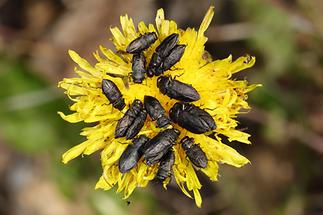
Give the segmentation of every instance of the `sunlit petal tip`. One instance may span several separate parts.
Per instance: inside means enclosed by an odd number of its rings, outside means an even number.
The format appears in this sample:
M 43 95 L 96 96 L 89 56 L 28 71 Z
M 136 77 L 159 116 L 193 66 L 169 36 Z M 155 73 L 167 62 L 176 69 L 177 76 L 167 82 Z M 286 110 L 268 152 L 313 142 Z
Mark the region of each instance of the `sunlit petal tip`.
M 84 142 L 80 144 L 75 146 L 74 147 L 70 149 L 62 155 L 62 162 L 65 164 L 69 162 L 71 160 L 77 157 L 82 154 L 84 150 L 85 150 L 87 146 L 87 142 Z
M 213 18 L 214 14 L 214 6 L 210 6 L 200 26 L 199 31 L 199 36 L 203 36 L 201 35 L 206 31 L 210 24 Z
M 246 158 L 244 157 L 238 160 L 236 160 L 236 165 L 233 166 L 240 168 L 245 165 L 248 164 L 252 163 Z
M 194 196 L 195 202 L 197 207 L 201 208 L 202 202 L 202 198 L 198 189 L 193 189 Z
M 167 190 L 167 186 L 169 183 L 170 182 L 170 178 L 167 178 L 167 179 L 163 181 L 163 186 L 165 190 Z
M 60 116 L 60 117 L 66 121 L 70 122 L 71 123 L 75 123 L 79 122 L 83 120 L 78 113 L 74 113 L 69 115 L 65 115 L 65 114 L 61 112 L 57 112 Z
M 161 25 L 161 21 L 165 19 L 164 14 L 164 10 L 161 8 L 157 10 L 156 17 L 156 21 L 155 19 L 157 27 Z
M 68 53 L 71 58 L 74 58 L 72 56 L 76 54 L 77 54 L 74 50 L 68 49 Z
M 68 53 L 71 58 L 75 63 L 80 64 L 82 60 L 85 60 L 83 59 L 82 59 L 78 53 L 73 50 L 69 49 L 68 52 Z

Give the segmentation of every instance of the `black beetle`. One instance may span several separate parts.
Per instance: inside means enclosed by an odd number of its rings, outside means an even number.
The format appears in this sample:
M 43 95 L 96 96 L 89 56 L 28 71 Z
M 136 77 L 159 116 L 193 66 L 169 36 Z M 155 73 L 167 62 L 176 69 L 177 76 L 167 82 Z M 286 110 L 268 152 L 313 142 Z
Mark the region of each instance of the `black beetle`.
M 160 162 L 157 174 L 156 173 L 155 179 L 156 179 L 161 182 L 165 180 L 167 178 L 171 176 L 172 172 L 172 166 L 174 165 L 175 159 L 174 153 L 172 149 L 171 149 L 161 158 Z
M 151 60 L 148 67 L 147 74 L 148 77 L 153 77 L 155 74 L 155 72 L 161 64 L 162 62 L 162 60 L 156 52 L 154 52 L 152 56 Z
M 167 57 L 170 53 L 173 48 L 175 47 L 178 42 L 179 36 L 179 34 L 175 33 L 172 34 L 166 37 L 156 49 L 155 52 L 157 52 L 160 57 L 163 58 Z
M 126 112 L 122 118 L 118 121 L 115 132 L 115 138 L 123 137 L 125 136 L 128 129 L 133 123 L 137 116 L 142 110 L 143 108 L 143 104 L 140 100 L 136 99 L 135 99 Z
M 102 82 L 102 90 L 103 94 L 107 97 L 109 101 L 112 105 L 113 107 L 119 109 L 117 110 L 122 110 L 126 105 L 123 98 L 121 93 L 119 89 L 115 83 L 114 82 L 107 79 L 103 79 Z
M 129 144 L 126 149 L 122 154 L 119 160 L 118 166 L 121 173 L 125 173 L 129 171 L 136 166 L 137 163 L 142 155 L 142 149 L 145 144 L 149 139 L 149 138 L 144 135 L 140 135 L 139 137 L 132 140 L 133 144 Z
M 180 133 L 179 130 L 175 129 L 167 129 L 159 133 L 149 141 L 147 143 L 145 147 L 143 152 L 145 160 L 147 165 L 151 165 L 157 163 L 167 152 L 175 143 Z
M 118 109 L 121 110 L 125 107 L 125 101 L 119 89 L 114 82 L 110 81 L 112 80 L 103 79 L 102 82 L 102 90 L 103 94 L 107 97 L 109 101 L 113 106 L 113 107 Z
M 171 52 L 171 51 L 176 45 L 178 41 L 179 35 L 175 33 L 173 33 L 164 39 L 158 47 L 156 48 L 154 53 L 153 54 L 148 67 L 147 75 L 150 77 L 154 76 L 155 74 L 156 69 L 159 68 L 162 62 Z
M 146 110 L 141 110 L 143 111 L 140 111 L 132 123 L 129 127 L 126 132 L 126 139 L 131 139 L 137 135 L 143 126 L 145 122 L 147 115 L 147 114 Z
M 145 58 L 143 52 L 135 54 L 134 53 L 132 60 L 132 78 L 135 84 L 136 83 L 142 83 L 143 79 L 144 81 L 146 71 L 145 66 Z
M 191 138 L 187 136 L 186 136 L 181 140 L 182 148 L 185 150 L 186 154 L 192 163 L 196 166 L 201 168 L 205 168 L 207 167 L 207 163 L 208 161 L 206 155 L 200 147 L 200 146 L 194 143 L 194 138 Z
M 168 116 L 166 116 L 165 112 L 166 112 L 160 103 L 157 99 L 151 96 L 147 96 L 147 94 L 144 98 L 144 105 L 149 115 L 152 119 L 153 121 L 157 120 L 157 127 L 161 128 L 165 126 L 170 124 L 170 120 Z
M 157 39 L 158 38 L 155 32 L 151 32 L 144 34 L 134 40 L 127 46 L 126 51 L 127 53 L 131 53 L 131 54 L 135 53 L 139 53 L 151 46 Z
M 163 72 L 168 70 L 179 61 L 184 53 L 186 46 L 187 45 L 176 45 L 171 51 L 170 53 L 164 60 L 160 65 L 155 71 L 155 75 L 158 76 L 162 74 Z
M 169 113 L 171 120 L 179 125 L 184 128 L 193 133 L 200 134 L 210 131 L 214 130 L 216 127 L 215 121 L 214 120 L 210 114 L 196 106 L 192 104 L 178 102 L 174 104 L 174 106 L 170 109 Z
M 165 94 L 171 98 L 182 101 L 186 102 L 190 102 L 199 100 L 200 96 L 196 89 L 191 86 L 191 85 L 175 80 L 168 76 L 162 76 L 157 79 L 157 86 L 159 89 L 161 93 Z

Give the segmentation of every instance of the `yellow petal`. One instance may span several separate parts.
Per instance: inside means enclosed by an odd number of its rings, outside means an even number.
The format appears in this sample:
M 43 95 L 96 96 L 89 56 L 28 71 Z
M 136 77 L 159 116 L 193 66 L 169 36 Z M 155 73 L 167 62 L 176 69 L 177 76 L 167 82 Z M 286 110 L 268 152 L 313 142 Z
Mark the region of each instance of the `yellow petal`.
M 201 171 L 210 178 L 211 181 L 217 181 L 218 171 L 218 163 L 217 165 L 216 161 L 208 161 L 208 164 L 206 168 L 201 168 Z
M 79 113 L 74 113 L 69 115 L 65 115 L 65 114 L 61 112 L 57 112 L 64 120 L 69 122 L 72 123 L 76 123 L 84 120 L 83 119 L 83 118 L 80 117 Z
M 62 162 L 65 164 L 71 160 L 75 158 L 84 152 L 84 151 L 88 145 L 89 144 L 88 141 L 84 141 L 84 142 L 80 144 L 73 147 L 66 152 L 62 155 Z
M 139 34 L 143 34 L 150 31 L 149 30 L 148 28 L 142 20 L 140 23 L 139 21 L 138 27 L 138 31 L 141 33 Z
M 68 53 L 74 62 L 78 64 L 81 68 L 87 71 L 93 75 L 96 76 L 101 76 L 101 73 L 90 65 L 87 61 L 79 56 L 76 52 L 72 50 L 68 50 Z
M 195 202 L 198 208 L 199 207 L 200 208 L 202 203 L 202 199 L 200 193 L 198 189 L 193 189 L 194 196 Z
M 221 131 L 219 132 L 227 136 L 229 141 L 231 142 L 232 141 L 237 141 L 248 144 L 252 144 L 251 143 L 248 139 L 250 136 L 251 135 L 244 132 L 237 130 L 233 129 L 229 129 L 231 130 L 227 130 Z
M 129 15 L 125 15 L 120 17 L 120 22 L 125 36 L 127 41 L 129 43 L 137 37 L 138 35 L 137 33 L 132 19 L 127 16 Z
M 208 10 L 202 22 L 198 31 L 198 36 L 199 38 L 203 36 L 204 32 L 206 31 L 210 24 L 214 15 L 214 6 L 211 6 Z
M 99 141 L 98 139 L 97 141 L 93 142 L 87 146 L 83 153 L 86 155 L 89 155 L 95 152 L 104 148 L 106 144 L 105 144 L 104 140 Z
M 112 188 L 112 186 L 107 183 L 103 176 L 101 176 L 95 186 L 95 189 L 101 189 L 108 190 Z
M 167 191 L 167 185 L 168 185 L 170 181 L 170 177 L 166 178 L 163 182 L 163 186 L 165 190 L 166 189 Z
M 161 32 L 162 24 L 165 18 L 164 15 L 164 11 L 163 9 L 159 9 L 157 12 L 156 18 L 155 20 L 158 33 L 159 32 Z
M 113 40 L 112 40 L 114 44 L 115 45 L 117 50 L 120 50 L 125 51 L 126 45 L 126 41 L 127 41 L 123 34 L 121 32 L 117 27 L 113 27 L 115 28 L 110 28 L 110 30 L 113 36 Z
M 231 64 L 230 68 L 228 68 L 232 73 L 236 73 L 247 68 L 248 68 L 252 67 L 255 63 L 256 62 L 256 58 L 254 56 L 250 56 L 249 55 L 241 57 L 240 57 L 235 61 Z

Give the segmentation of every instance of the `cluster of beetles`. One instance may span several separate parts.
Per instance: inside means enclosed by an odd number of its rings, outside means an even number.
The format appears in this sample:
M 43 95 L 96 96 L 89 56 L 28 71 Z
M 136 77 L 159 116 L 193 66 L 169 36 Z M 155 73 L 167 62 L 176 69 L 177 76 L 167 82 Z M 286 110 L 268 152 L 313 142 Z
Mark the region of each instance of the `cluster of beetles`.
M 140 36 L 131 42 L 126 49 L 127 53 L 133 54 L 132 63 L 132 71 L 131 75 L 134 83 L 142 83 L 146 75 L 149 77 L 158 76 L 157 85 L 161 93 L 179 101 L 169 110 L 169 117 L 161 104 L 156 98 L 146 95 L 143 102 L 138 99 L 134 100 L 124 115 L 118 122 L 114 134 L 115 138 L 125 137 L 128 140 L 132 139 L 132 145 L 130 143 L 119 159 L 119 169 L 121 173 L 125 173 L 134 168 L 141 157 L 143 156 L 146 164 L 150 166 L 159 162 L 159 167 L 155 180 L 162 181 L 171 176 L 171 170 L 175 160 L 172 146 L 175 145 L 180 134 L 179 130 L 172 128 L 171 123 L 173 122 L 193 133 L 198 134 L 202 134 L 214 130 L 216 125 L 211 115 L 202 109 L 190 103 L 200 99 L 199 93 L 190 85 L 163 75 L 164 71 L 168 70 L 180 60 L 184 52 L 186 46 L 178 43 L 179 35 L 175 33 L 170 35 L 163 40 L 160 45 L 156 48 L 146 69 L 146 60 L 143 51 L 152 45 L 157 39 L 156 33 L 152 32 Z M 187 156 L 194 165 L 200 168 L 206 168 L 208 160 L 205 154 L 200 147 L 195 143 L 194 138 L 185 136 L 180 142 Z M 120 111 L 125 107 L 125 102 L 123 96 L 115 83 L 107 79 L 102 79 L 102 91 L 112 105 Z M 156 126 L 164 129 L 151 139 L 144 135 L 137 136 L 146 121 L 147 114 L 156 122 Z

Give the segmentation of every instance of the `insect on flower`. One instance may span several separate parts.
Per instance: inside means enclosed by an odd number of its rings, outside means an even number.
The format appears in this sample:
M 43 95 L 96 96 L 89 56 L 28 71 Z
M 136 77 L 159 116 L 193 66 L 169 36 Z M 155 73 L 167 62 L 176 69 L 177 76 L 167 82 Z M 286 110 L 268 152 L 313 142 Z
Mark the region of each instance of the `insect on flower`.
M 210 131 L 214 130 L 216 127 L 214 120 L 211 115 L 207 112 L 192 104 L 183 103 L 177 102 L 171 109 L 169 113 L 170 113 L 170 117 L 172 121 L 178 124 L 182 127 L 193 133 L 197 134 L 201 134 Z
M 168 150 L 168 152 L 161 158 L 160 163 L 157 174 L 156 175 L 155 179 L 156 179 L 159 181 L 163 182 L 165 179 L 170 177 L 172 173 L 171 173 L 173 165 L 174 165 L 175 159 L 174 153 L 172 150 Z
M 198 145 L 194 143 L 194 138 L 190 138 L 187 136 L 185 136 L 181 141 L 182 146 L 191 162 L 196 166 L 202 168 L 206 168 L 207 166 L 207 162 L 208 162 L 207 158 L 205 154 L 202 150 Z
M 149 115 L 152 119 L 153 121 L 157 121 L 157 127 L 161 128 L 166 126 L 170 124 L 170 120 L 168 116 L 166 115 L 165 110 L 157 99 L 151 96 L 145 96 L 144 99 L 144 105 Z
M 117 86 L 111 81 L 106 79 L 103 79 L 102 82 L 102 91 L 104 94 L 112 104 L 113 106 L 114 107 L 120 110 L 122 110 L 125 106 L 124 98 L 123 98 L 121 93 Z
M 146 118 L 147 114 L 145 113 L 142 114 L 143 110 L 143 105 L 141 101 L 137 99 L 131 104 L 131 105 L 122 118 L 119 120 L 115 130 L 115 138 L 118 138 L 126 136 L 128 140 L 139 132 Z
M 137 38 L 130 43 L 126 49 L 126 52 L 129 53 L 133 54 L 135 53 L 139 53 L 151 46 L 157 39 L 157 36 L 155 32 L 149 32 Z
M 196 89 L 191 86 L 191 85 L 172 79 L 171 77 L 162 76 L 157 79 L 157 86 L 159 89 L 161 93 L 165 94 L 171 98 L 181 101 L 188 102 L 196 101 L 200 99 L 200 96 Z
M 149 139 L 148 137 L 144 135 L 140 135 L 139 137 L 132 140 L 133 144 L 128 145 L 128 146 L 119 159 L 119 163 L 118 164 L 119 170 L 121 173 L 125 173 L 129 171 L 133 168 L 135 167 L 139 160 L 142 155 L 142 151 L 143 147 Z
M 117 192 L 122 192 L 127 199 L 137 187 L 147 187 L 149 183 L 155 179 L 163 180 L 163 186 L 167 187 L 172 172 L 176 183 L 185 195 L 194 199 L 197 206 L 201 208 L 202 198 L 199 191 L 202 186 L 195 171 L 203 172 L 211 181 L 216 181 L 219 167 L 224 164 L 241 167 L 248 163 L 248 159 L 241 155 L 234 149 L 221 142 L 220 136 L 225 136 L 228 140 L 249 144 L 249 134 L 237 129 L 237 115 L 250 108 L 247 102 L 248 93 L 261 85 L 257 84 L 248 84 L 247 80 L 231 79 L 234 74 L 253 66 L 255 62 L 255 57 L 243 56 L 234 60 L 231 55 L 224 59 L 213 60 L 205 49 L 207 40 L 205 34 L 214 14 L 214 8 L 210 7 L 198 29 L 179 29 L 175 21 L 165 19 L 163 8 L 158 10 L 154 24 L 147 24 L 140 22 L 135 26 L 133 20 L 126 15 L 120 17 L 121 28 L 111 27 L 112 36 L 111 40 L 115 47 L 116 51 L 100 46 L 98 51 L 94 53 L 97 62 L 94 66 L 70 49 L 69 56 L 79 65 L 75 70 L 78 77 L 64 79 L 58 84 L 73 102 L 70 107 L 71 113 L 66 115 L 62 112 L 58 112 L 63 119 L 71 123 L 84 122 L 90 124 L 81 131 L 81 135 L 86 137 L 85 141 L 64 153 L 62 159 L 64 164 L 81 155 L 89 155 L 100 150 L 102 170 L 102 174 L 96 185 L 97 189 L 109 190 L 117 185 Z M 147 68 L 144 61 L 149 62 Z M 214 137 L 208 137 L 211 132 Z
M 169 55 L 168 55 L 157 69 L 156 68 L 155 75 L 157 76 L 163 73 L 163 72 L 168 70 L 179 61 L 184 53 L 184 51 L 186 47 L 185 45 L 176 45 L 171 51 Z
M 144 150 L 144 156 L 147 165 L 152 165 L 158 162 L 169 150 L 175 143 L 180 133 L 177 129 L 167 129 L 159 133 L 148 142 L 147 143 Z
M 178 41 L 179 35 L 180 34 L 174 33 L 164 39 L 161 43 L 156 49 L 152 56 L 151 60 L 148 67 L 148 76 L 151 77 L 155 75 L 160 75 L 162 71 L 161 70 L 156 73 L 158 68 L 161 66 L 163 60 L 170 54 L 172 50 L 176 45 Z
M 136 54 L 133 55 L 132 62 L 132 76 L 134 83 L 142 83 L 143 79 L 144 81 L 146 71 L 145 66 L 145 58 L 143 52 Z
M 142 111 L 138 113 L 138 114 L 131 125 L 129 127 L 126 133 L 126 140 L 134 138 L 140 131 L 143 126 L 145 122 L 147 117 L 147 113 L 146 110 L 142 110 Z

